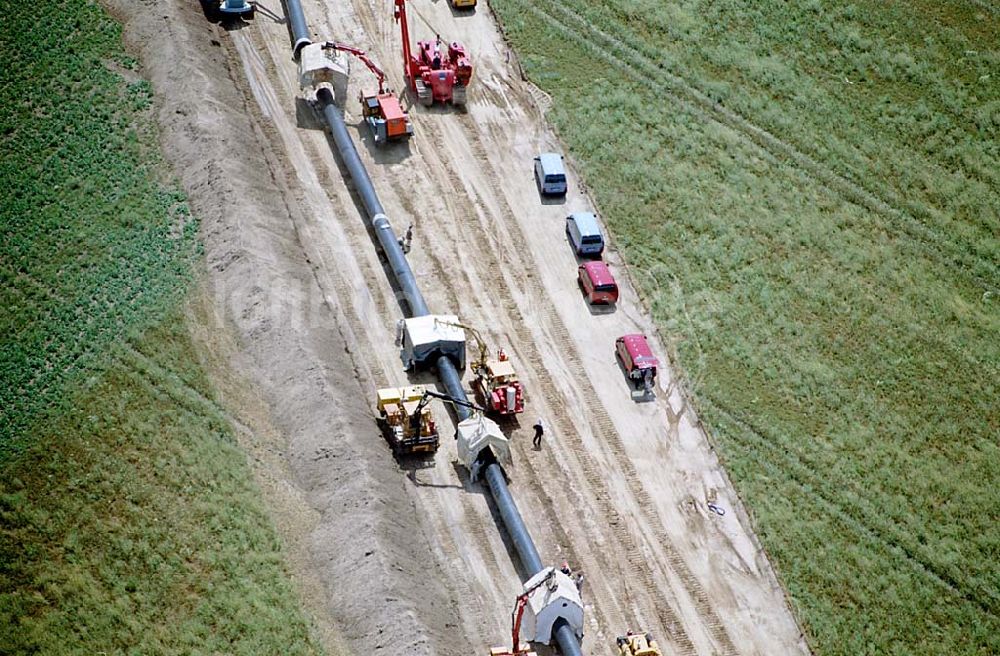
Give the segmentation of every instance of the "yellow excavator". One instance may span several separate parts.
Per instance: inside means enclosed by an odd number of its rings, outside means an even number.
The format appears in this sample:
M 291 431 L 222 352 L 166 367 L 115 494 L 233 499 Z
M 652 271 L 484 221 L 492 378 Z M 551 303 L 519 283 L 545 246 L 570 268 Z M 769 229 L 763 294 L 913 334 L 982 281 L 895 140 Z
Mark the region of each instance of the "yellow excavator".
M 656 641 L 650 633 L 634 633 L 630 631 L 626 635 L 617 637 L 617 642 L 620 656 L 663 656 Z

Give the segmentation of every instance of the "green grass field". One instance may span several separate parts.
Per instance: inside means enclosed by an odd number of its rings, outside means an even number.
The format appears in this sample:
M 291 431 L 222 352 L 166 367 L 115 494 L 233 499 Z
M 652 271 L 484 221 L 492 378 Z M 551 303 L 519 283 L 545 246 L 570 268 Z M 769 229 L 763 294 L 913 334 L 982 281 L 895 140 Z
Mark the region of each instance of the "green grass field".
M 0 70 L 0 284 L 0 521 L 0 654 L 312 654 L 320 652 L 283 562 L 282 549 L 225 415 L 217 405 L 188 335 L 184 307 L 200 257 L 196 223 L 156 150 L 150 89 L 122 48 L 120 27 L 92 3 L 70 0 L 51 3 L 0 2 L 0 48 L 6 60 Z
M 785 3 L 629 0 L 491 0 L 530 77 L 554 97 L 550 115 L 594 196 L 690 386 L 817 654 L 1000 654 L 1000 260 L 1000 16 L 980 2 L 829 2 L 794 0 Z

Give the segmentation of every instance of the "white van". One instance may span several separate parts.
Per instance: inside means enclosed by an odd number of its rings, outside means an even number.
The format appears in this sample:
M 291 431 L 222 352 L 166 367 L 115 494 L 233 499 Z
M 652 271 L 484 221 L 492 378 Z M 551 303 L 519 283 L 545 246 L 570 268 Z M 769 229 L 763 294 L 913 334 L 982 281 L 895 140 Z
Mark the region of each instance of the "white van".
M 579 212 L 569 215 L 566 219 L 566 233 L 575 252 L 578 256 L 600 256 L 605 246 L 602 234 L 595 215 L 589 212 Z
M 534 175 L 541 195 L 551 195 L 562 196 L 567 193 L 567 184 L 563 161 L 563 157 L 557 153 L 544 153 L 534 158 Z

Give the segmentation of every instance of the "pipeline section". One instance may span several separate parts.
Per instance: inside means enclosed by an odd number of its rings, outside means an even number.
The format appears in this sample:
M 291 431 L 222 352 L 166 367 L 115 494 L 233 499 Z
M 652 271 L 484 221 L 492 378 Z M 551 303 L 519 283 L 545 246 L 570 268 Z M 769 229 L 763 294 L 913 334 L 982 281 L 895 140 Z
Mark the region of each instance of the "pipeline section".
M 317 97 L 337 148 L 340 158 L 352 179 L 380 245 L 387 258 L 393 276 L 403 294 L 411 317 L 430 315 L 426 301 L 417 287 L 415 277 L 374 189 L 372 182 L 359 156 L 355 145 L 348 132 L 342 116 L 329 89 L 322 88 L 317 91 Z M 509 490 L 502 468 L 495 463 L 485 467 L 485 478 L 506 530 L 529 577 L 544 569 L 541 559 Z M 284 0 L 292 31 L 293 51 L 297 59 L 300 49 L 310 42 L 299 0 Z M 467 400 L 460 374 L 450 358 L 442 355 L 436 362 L 438 375 L 448 394 L 456 398 Z M 553 630 L 563 656 L 582 656 L 579 643 L 571 627 L 562 619 Z M 459 422 L 470 417 L 470 410 L 462 406 L 455 406 Z
M 349 134 L 340 111 L 335 105 L 333 95 L 329 89 L 321 87 L 316 95 L 330 129 L 340 157 L 352 179 L 356 190 L 361 199 L 380 245 L 386 256 L 394 277 L 410 310 L 410 316 L 422 316 L 430 314 L 428 307 L 417 285 L 412 271 L 375 191 L 370 178 L 359 156 L 354 143 Z M 454 393 L 446 382 L 449 394 L 464 399 L 464 393 L 460 396 Z M 298 5 L 298 0 L 287 0 L 288 5 Z M 460 380 L 456 371 L 456 378 L 459 378 L 458 389 L 462 390 Z
M 285 0 L 286 15 L 291 29 L 293 58 L 298 61 L 301 49 L 312 43 L 309 35 L 301 5 L 298 0 Z

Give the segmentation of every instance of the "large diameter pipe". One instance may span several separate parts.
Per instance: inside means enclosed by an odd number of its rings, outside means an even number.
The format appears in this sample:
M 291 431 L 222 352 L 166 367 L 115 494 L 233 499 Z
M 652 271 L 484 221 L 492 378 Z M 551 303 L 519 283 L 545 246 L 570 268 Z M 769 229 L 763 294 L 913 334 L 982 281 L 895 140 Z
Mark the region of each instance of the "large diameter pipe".
M 510 492 L 502 469 L 499 464 L 493 463 L 486 467 L 485 477 L 502 521 L 523 566 L 527 570 L 529 579 L 543 569 L 541 558 L 531 538 Z M 572 628 L 565 620 L 560 618 L 552 629 L 563 656 L 582 656 L 580 645 Z
M 393 276 L 403 293 L 410 310 L 410 316 L 422 316 L 430 314 L 427 304 L 418 288 L 412 271 L 375 191 L 370 178 L 362 163 L 339 110 L 335 105 L 330 89 L 322 88 L 316 93 L 339 154 L 361 198 L 380 245 L 388 260 Z M 500 466 L 494 462 L 485 469 L 488 486 L 507 532 L 529 577 L 533 576 L 543 569 L 541 559 L 508 488 L 504 474 Z M 458 399 L 467 400 L 460 374 L 450 358 L 442 355 L 436 362 L 439 377 L 448 394 Z M 555 637 L 563 656 L 583 656 L 573 629 L 563 620 L 558 620 L 554 629 Z M 285 0 L 294 36 L 303 35 L 308 43 L 308 37 L 298 0 Z M 462 406 L 455 406 L 459 422 L 470 417 L 469 410 Z
M 293 58 L 298 61 L 301 49 L 312 43 L 299 0 L 285 0 L 286 14 L 290 25 L 293 55 Z
M 342 114 L 335 104 L 332 92 L 325 87 L 318 90 L 317 96 L 342 162 L 347 169 L 365 208 L 367 215 L 381 247 L 386 256 L 394 277 L 410 310 L 410 316 L 423 316 L 431 313 L 418 287 L 412 271 L 375 191 L 373 184 L 358 154 L 356 147 L 347 130 Z M 288 0 L 289 5 L 297 4 L 297 0 Z
M 494 462 L 485 469 L 485 477 L 505 527 L 524 568 L 527 572 L 529 578 L 543 569 L 541 558 L 529 534 L 521 516 L 508 488 L 502 468 Z
M 452 397 L 467 401 L 468 399 L 461 381 L 461 374 L 457 369 L 453 361 L 447 356 L 442 355 L 437 359 L 436 364 L 438 375 L 447 393 Z M 467 407 L 456 404 L 452 404 L 456 413 L 459 422 L 463 421 L 471 416 L 471 410 Z
M 555 622 L 553 630 L 561 653 L 565 656 L 582 656 L 582 650 L 580 645 L 572 628 L 565 619 L 560 618 Z

